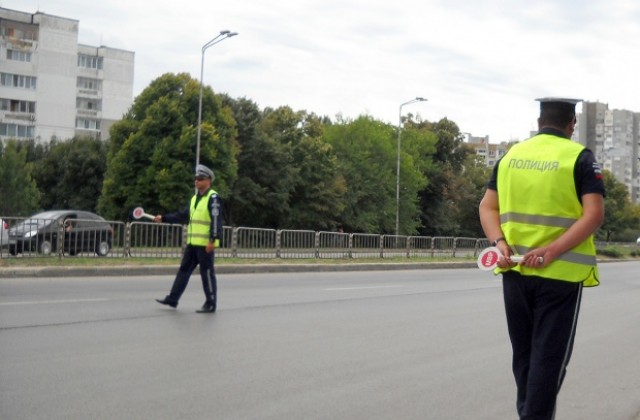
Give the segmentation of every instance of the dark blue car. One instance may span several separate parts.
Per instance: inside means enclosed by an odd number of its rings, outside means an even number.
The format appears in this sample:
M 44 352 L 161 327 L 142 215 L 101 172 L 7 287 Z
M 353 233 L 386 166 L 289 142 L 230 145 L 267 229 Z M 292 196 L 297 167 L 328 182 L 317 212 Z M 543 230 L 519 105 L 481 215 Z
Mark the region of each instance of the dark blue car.
M 84 252 L 95 253 L 100 256 L 105 256 L 111 251 L 113 236 L 113 228 L 105 219 L 91 212 L 71 210 L 54 210 L 36 214 L 16 224 L 9 229 L 9 252 L 13 255 L 21 253 L 39 253 L 45 255 L 49 255 L 58 251 L 59 247 L 63 246 L 63 252 L 74 255 Z

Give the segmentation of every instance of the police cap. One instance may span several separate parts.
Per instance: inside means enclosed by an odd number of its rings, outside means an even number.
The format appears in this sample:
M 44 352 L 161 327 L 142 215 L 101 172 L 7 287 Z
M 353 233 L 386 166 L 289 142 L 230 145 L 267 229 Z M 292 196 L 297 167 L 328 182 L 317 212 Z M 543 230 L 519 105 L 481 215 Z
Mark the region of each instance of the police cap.
M 196 167 L 195 172 L 195 176 L 198 177 L 206 177 L 212 180 L 212 182 L 215 177 L 213 171 L 204 165 L 200 164 L 199 163 Z

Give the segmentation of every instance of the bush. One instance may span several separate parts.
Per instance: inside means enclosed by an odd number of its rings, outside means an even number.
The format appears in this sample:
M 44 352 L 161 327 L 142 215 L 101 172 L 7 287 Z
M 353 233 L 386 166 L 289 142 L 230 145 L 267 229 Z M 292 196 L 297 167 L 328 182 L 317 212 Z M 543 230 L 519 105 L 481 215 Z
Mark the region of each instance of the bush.
M 619 248 L 610 246 L 602 249 L 597 249 L 597 254 L 600 255 L 609 257 L 614 258 L 620 258 L 624 256 L 624 255 L 623 251 Z

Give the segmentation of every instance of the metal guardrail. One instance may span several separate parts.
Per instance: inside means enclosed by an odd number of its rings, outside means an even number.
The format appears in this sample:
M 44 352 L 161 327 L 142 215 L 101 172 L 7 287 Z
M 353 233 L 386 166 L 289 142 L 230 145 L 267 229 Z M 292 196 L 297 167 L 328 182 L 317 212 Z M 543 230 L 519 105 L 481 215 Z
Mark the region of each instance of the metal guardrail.
M 447 257 L 474 258 L 489 244 L 486 239 L 449 237 L 431 237 L 302 230 L 282 230 L 224 226 L 220 247 L 216 251 L 216 258 L 287 259 L 306 259 L 323 258 L 330 259 Z M 118 258 L 180 258 L 186 244 L 187 226 L 137 221 L 128 223 L 116 221 L 105 221 L 104 226 L 94 229 L 89 228 L 81 229 L 82 223 L 92 221 L 74 220 L 76 227 L 70 230 L 60 221 L 37 234 L 31 234 L 18 240 L 15 230 L 8 243 L 0 236 L 0 258 L 17 258 L 50 257 L 66 258 L 74 256 Z M 36 227 L 47 221 L 21 218 L 2 218 L 13 228 L 21 222 L 27 222 Z
M 2 232 L 0 236 L 0 258 L 17 257 L 23 258 L 56 256 L 60 258 L 79 255 L 85 256 L 116 257 L 124 256 L 124 249 L 126 241 L 125 234 L 126 225 L 122 222 L 88 219 L 74 219 L 61 220 L 3 217 L 2 218 L 9 226 L 8 230 Z

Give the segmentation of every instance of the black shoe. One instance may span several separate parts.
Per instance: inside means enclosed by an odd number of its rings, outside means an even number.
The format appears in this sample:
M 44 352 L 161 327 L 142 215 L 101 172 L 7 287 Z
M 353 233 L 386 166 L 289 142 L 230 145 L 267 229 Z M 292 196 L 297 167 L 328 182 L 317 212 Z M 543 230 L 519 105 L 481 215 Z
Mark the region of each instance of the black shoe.
M 156 299 L 157 302 L 161 304 L 171 306 L 169 307 L 176 308 L 178 304 L 179 303 L 171 301 L 166 298 L 165 298 L 161 300 L 160 299 Z
M 216 312 L 216 304 L 215 302 L 213 303 L 206 303 L 199 309 L 195 311 L 198 313 L 212 313 Z

